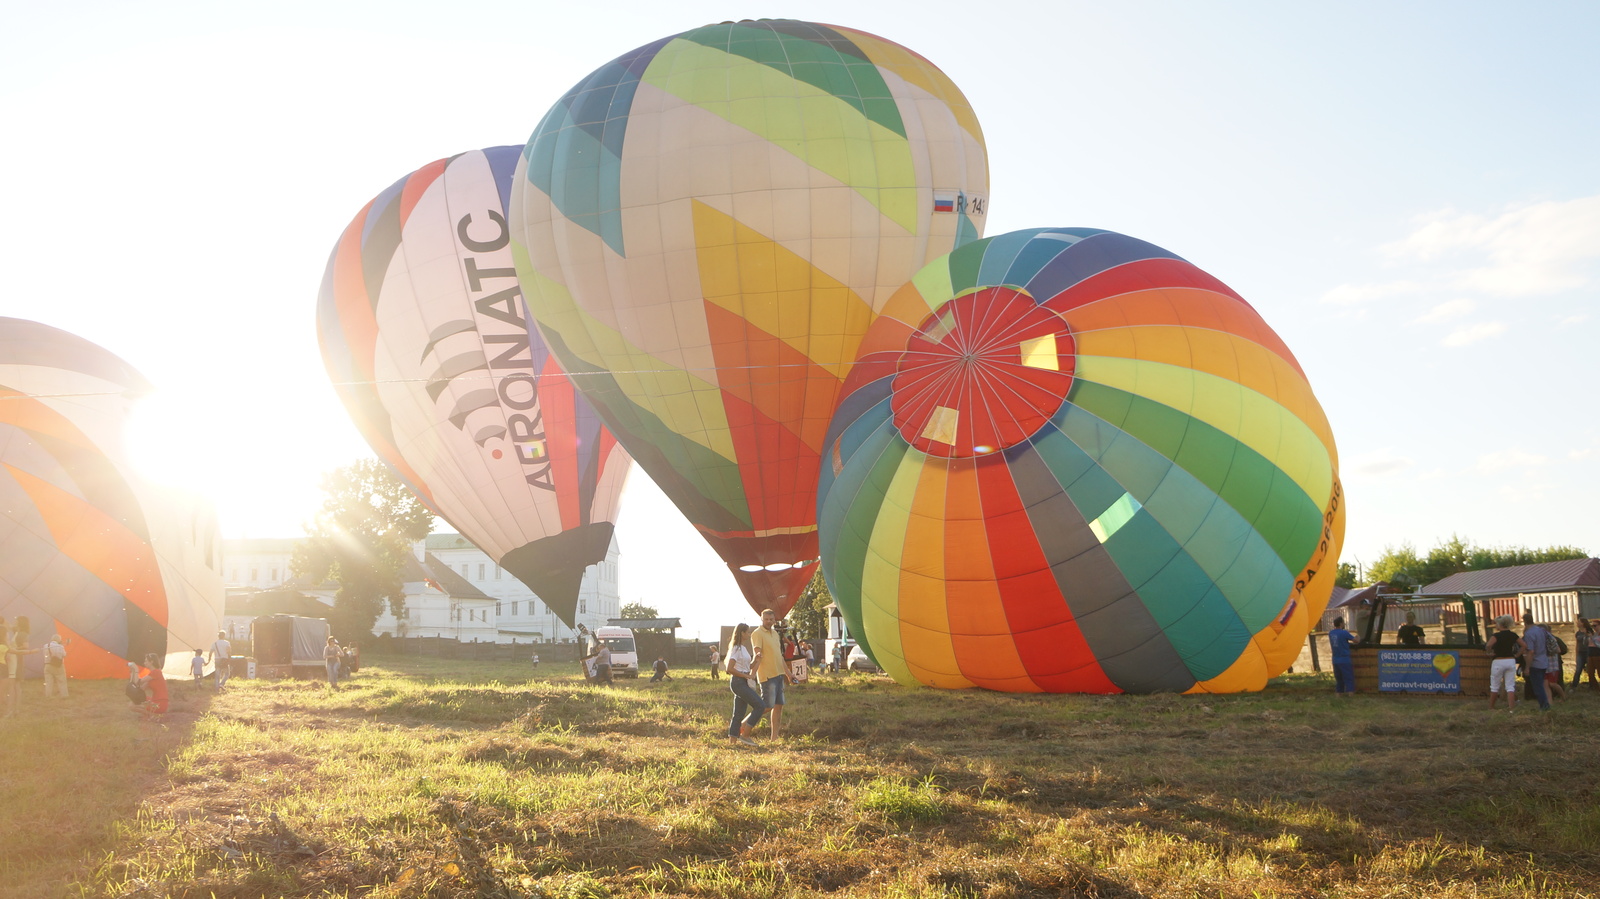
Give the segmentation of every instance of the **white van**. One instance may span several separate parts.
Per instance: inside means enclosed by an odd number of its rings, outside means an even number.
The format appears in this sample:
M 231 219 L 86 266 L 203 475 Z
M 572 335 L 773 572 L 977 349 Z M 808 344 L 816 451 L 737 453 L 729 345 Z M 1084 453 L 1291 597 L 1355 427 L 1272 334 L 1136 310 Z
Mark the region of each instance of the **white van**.
M 624 676 L 637 678 L 639 673 L 637 650 L 633 631 L 628 628 L 612 626 L 604 626 L 594 629 L 595 636 L 610 649 L 611 665 L 613 677 Z

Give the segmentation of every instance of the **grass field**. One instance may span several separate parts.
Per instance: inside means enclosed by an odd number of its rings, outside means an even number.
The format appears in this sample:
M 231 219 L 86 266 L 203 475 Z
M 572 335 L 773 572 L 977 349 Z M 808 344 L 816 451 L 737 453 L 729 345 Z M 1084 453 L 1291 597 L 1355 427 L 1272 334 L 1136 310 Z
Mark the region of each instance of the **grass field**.
M 115 683 L 74 682 L 72 698 L 47 704 L 30 682 L 20 717 L 0 721 L 0 895 L 39 897 L 475 896 L 1202 897 L 1600 897 L 1600 796 L 1594 776 L 1600 741 L 1600 695 L 1584 691 L 1549 713 L 1489 714 L 1481 700 L 1366 696 L 1336 702 L 1327 676 L 1285 676 L 1261 694 L 1217 697 L 1022 696 L 904 689 L 878 676 L 825 676 L 791 692 L 783 741 L 735 747 L 724 736 L 731 695 L 697 668 L 661 685 L 629 681 L 607 689 L 503 666 L 371 657 L 357 679 L 336 694 L 313 682 L 235 680 L 221 697 L 174 681 L 174 709 L 163 724 L 140 723 Z

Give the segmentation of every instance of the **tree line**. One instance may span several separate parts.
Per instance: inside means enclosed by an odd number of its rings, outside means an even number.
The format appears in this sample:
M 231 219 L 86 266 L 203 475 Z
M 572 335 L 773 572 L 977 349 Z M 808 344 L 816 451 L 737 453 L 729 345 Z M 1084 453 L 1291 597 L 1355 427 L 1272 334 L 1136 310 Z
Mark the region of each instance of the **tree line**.
M 1533 549 L 1521 546 L 1503 547 L 1480 546 L 1453 534 L 1449 539 L 1441 541 L 1424 556 L 1409 542 L 1386 547 L 1378 559 L 1364 570 L 1351 563 L 1340 563 L 1336 585 L 1350 588 L 1385 582 L 1394 588 L 1410 590 L 1439 581 L 1453 574 L 1556 561 L 1590 558 L 1588 551 L 1574 546 L 1555 546 Z

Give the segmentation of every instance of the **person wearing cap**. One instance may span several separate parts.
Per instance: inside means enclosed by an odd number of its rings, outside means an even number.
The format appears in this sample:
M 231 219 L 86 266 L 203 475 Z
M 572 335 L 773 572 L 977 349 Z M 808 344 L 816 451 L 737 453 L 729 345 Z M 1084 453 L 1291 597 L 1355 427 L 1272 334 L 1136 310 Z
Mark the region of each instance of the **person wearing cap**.
M 1489 695 L 1489 709 L 1493 711 L 1499 694 L 1505 695 L 1508 712 L 1514 711 L 1515 704 L 1516 654 L 1520 641 L 1515 632 L 1511 630 L 1514 621 L 1511 615 L 1500 615 L 1495 620 L 1497 630 L 1486 643 L 1485 654 L 1491 656 Z
M 42 647 L 44 690 L 46 698 L 57 697 L 64 698 L 68 697 L 68 687 L 64 664 L 67 653 L 66 647 L 60 634 L 53 634 L 50 640 Z

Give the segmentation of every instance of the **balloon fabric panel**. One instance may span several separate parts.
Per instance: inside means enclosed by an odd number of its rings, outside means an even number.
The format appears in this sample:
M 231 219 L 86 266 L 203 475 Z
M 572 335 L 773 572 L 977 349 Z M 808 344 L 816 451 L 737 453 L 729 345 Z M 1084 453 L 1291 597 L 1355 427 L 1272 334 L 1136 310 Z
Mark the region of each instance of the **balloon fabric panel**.
M 827 435 L 818 504 L 825 573 L 846 619 L 896 679 L 945 686 L 967 682 L 996 689 L 1101 692 L 1256 690 L 1290 662 L 1329 594 L 1328 557 L 1336 559 L 1343 518 L 1331 432 L 1292 355 L 1243 299 L 1177 256 L 1136 239 L 1090 229 L 1037 229 L 978 241 L 932 263 L 892 296 L 868 331 Z M 983 677 L 986 653 L 965 653 L 962 642 L 997 635 L 1010 642 L 1027 680 Z M 883 459 L 907 466 L 972 467 L 977 489 L 967 498 L 954 478 L 885 479 Z M 918 554 L 943 563 L 942 588 L 927 562 L 858 548 L 865 532 L 877 547 L 897 530 L 918 535 Z M 987 539 L 974 540 L 966 522 L 983 522 Z M 924 523 L 943 515 L 943 537 Z M 916 578 L 899 584 L 890 576 L 895 568 Z M 932 619 L 935 609 L 945 617 L 942 639 Z M 914 591 L 920 610 L 908 615 L 906 604 Z M 905 508 L 917 509 L 918 522 L 903 521 Z M 891 497 L 882 484 L 908 485 Z
M 564 622 L 572 623 L 584 570 L 606 556 L 627 459 L 562 371 L 527 317 L 511 249 L 505 209 L 521 148 L 497 147 L 438 160 L 401 179 L 374 199 L 346 229 L 332 255 L 319 306 L 319 329 L 330 374 L 368 442 L 428 505 L 536 593 Z
M 29 617 L 40 642 L 53 632 L 77 640 L 66 664 L 72 678 L 124 677 L 127 663 L 150 653 L 165 654 L 170 639 L 186 645 L 217 629 L 224 599 L 214 522 L 194 501 L 156 489 L 130 474 L 123 445 L 123 429 L 134 397 L 150 391 L 150 385 L 122 360 L 83 339 L 40 323 L 0 318 L 0 426 L 0 533 L 8 550 L 0 567 L 0 615 Z
M 829 417 L 874 310 L 927 261 L 980 231 L 988 167 L 976 119 L 954 85 L 925 60 L 881 38 L 814 23 L 764 20 L 706 26 L 646 45 L 600 68 L 565 94 L 529 137 L 513 188 L 512 216 L 519 270 L 538 329 L 621 441 L 728 564 L 752 608 L 788 611 L 819 557 L 815 528 L 817 475 Z

